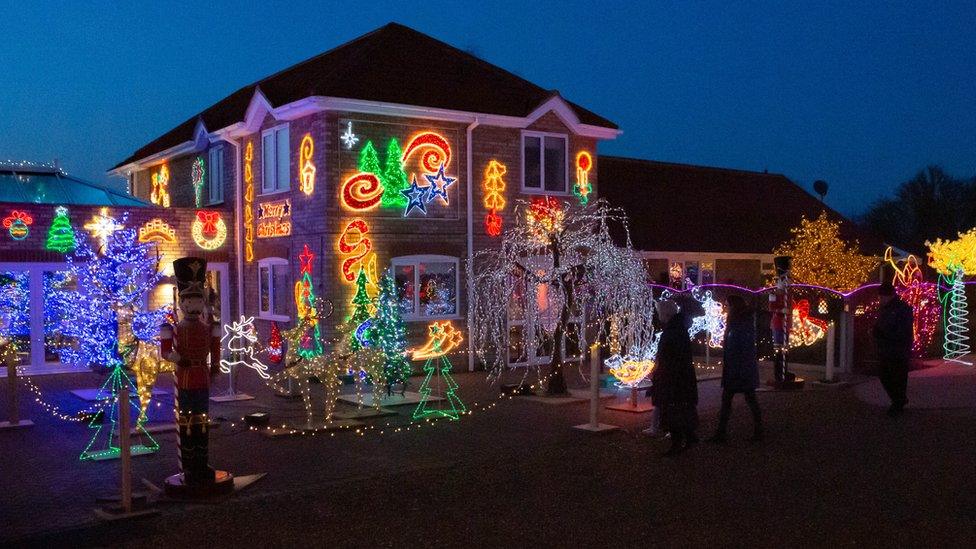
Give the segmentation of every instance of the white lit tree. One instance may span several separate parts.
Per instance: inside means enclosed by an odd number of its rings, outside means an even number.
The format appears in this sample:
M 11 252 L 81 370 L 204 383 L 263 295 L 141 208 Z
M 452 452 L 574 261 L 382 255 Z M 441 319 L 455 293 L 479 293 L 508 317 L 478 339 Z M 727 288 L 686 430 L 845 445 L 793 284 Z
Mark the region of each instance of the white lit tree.
M 556 313 L 548 319 L 540 319 L 534 307 L 525 307 L 527 317 L 542 328 L 522 333 L 523 342 L 533 348 L 545 348 L 548 342 L 554 342 L 549 367 L 547 394 L 564 394 L 567 390 L 562 361 L 564 341 L 572 318 L 585 312 L 589 325 L 598 325 L 601 333 L 606 320 L 614 318 L 618 324 L 620 345 L 625 349 L 639 353 L 653 342 L 652 311 L 652 293 L 646 279 L 646 271 L 640 256 L 631 247 L 625 212 L 599 200 L 583 208 L 545 196 L 516 206 L 514 222 L 504 231 L 499 247 L 479 252 L 468 266 L 468 278 L 474 286 L 471 335 L 478 356 L 485 362 L 491 377 L 497 378 L 507 365 L 510 340 L 509 320 L 510 306 L 522 299 L 529 300 L 543 296 L 548 302 L 547 309 Z M 580 347 L 585 348 L 585 329 L 580 328 Z M 623 245 L 615 243 L 611 230 L 616 232 Z

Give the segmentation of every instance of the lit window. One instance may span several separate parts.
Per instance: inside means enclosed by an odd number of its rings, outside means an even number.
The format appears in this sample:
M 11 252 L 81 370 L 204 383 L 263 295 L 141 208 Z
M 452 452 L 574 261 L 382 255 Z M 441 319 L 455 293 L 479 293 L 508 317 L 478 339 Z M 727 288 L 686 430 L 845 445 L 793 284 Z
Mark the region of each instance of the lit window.
M 292 292 L 288 261 L 282 258 L 265 258 L 258 261 L 259 316 L 264 319 L 284 321 L 290 320 L 289 309 L 290 300 Z
M 459 259 L 446 256 L 407 256 L 393 259 L 393 270 L 404 318 L 409 319 L 454 318 L 458 315 L 459 271 Z
M 289 157 L 289 125 L 281 125 L 262 132 L 262 194 L 284 191 L 289 189 L 290 162 Z
M 568 193 L 568 182 L 567 160 L 568 140 L 565 135 L 539 133 L 534 132 L 523 132 L 523 190 L 529 192 L 562 193 Z
M 207 176 L 208 180 L 208 189 L 209 204 L 215 204 L 224 202 L 224 163 L 223 146 L 211 148 L 209 152 L 209 161 L 208 165 L 209 169 Z

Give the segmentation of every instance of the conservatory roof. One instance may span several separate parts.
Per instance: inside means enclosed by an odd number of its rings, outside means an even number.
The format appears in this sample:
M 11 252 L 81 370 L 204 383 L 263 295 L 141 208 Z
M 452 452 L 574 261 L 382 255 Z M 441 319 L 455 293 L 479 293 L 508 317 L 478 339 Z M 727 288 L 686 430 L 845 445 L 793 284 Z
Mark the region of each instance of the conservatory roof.
M 130 206 L 146 206 L 148 203 L 121 192 L 92 183 L 67 174 L 55 166 L 29 163 L 20 163 L 0 162 L 0 202 L 71 205 Z

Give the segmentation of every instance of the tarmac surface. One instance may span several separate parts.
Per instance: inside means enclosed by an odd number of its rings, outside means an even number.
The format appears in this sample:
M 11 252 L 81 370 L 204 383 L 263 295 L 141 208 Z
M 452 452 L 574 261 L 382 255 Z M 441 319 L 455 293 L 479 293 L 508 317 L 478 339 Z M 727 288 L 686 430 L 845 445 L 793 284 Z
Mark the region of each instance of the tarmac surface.
M 601 410 L 601 421 L 621 426 L 620 430 L 596 435 L 571 429 L 586 420 L 588 403 L 551 404 L 518 398 L 497 400 L 498 389 L 486 384 L 483 374 L 456 374 L 461 398 L 474 412 L 457 420 L 407 429 L 410 412 L 366 421 L 377 426 L 360 436 L 352 432 L 273 438 L 241 427 L 236 419 L 257 409 L 270 411 L 273 423 L 301 421 L 302 402 L 279 399 L 244 373 L 242 382 L 257 400 L 213 405 L 211 415 L 229 420 L 212 431 L 212 464 L 240 475 L 267 473 L 259 482 L 215 504 L 158 503 L 159 516 L 105 524 L 93 518 L 94 497 L 118 491 L 118 461 L 80 462 L 77 457 L 93 432 L 87 425 L 57 421 L 32 404 L 28 415 L 38 424 L 31 430 L 0 432 L 0 546 L 129 547 L 283 547 L 412 547 L 773 546 L 976 546 L 976 406 L 912 407 L 895 420 L 885 416 L 874 377 L 853 385 L 813 386 L 798 393 L 760 392 L 768 434 L 762 443 L 748 443 L 752 421 L 744 404 L 737 396 L 729 446 L 699 445 L 672 459 L 659 457 L 669 442 L 640 435 L 650 416 Z M 908 397 L 920 402 L 938 401 L 938 391 L 966 394 L 958 384 L 976 382 L 962 367 L 947 366 L 941 377 L 930 371 L 914 372 L 910 385 L 928 392 Z M 133 458 L 134 476 L 158 485 L 177 468 L 174 433 L 163 433 L 159 453 Z M 35 378 L 47 400 L 68 408 L 83 406 L 68 390 L 96 385 L 99 378 L 86 374 Z M 703 439 L 716 425 L 719 382 L 700 382 Z M 160 411 L 172 404 L 163 396 Z

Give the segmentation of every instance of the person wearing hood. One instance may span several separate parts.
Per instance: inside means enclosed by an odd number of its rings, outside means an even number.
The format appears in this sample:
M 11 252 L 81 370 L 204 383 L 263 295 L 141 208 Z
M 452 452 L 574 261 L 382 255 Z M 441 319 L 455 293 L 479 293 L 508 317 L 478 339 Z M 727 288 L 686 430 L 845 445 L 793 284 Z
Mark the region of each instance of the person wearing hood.
M 734 394 L 742 393 L 752 413 L 754 426 L 753 442 L 763 438 L 763 429 L 760 408 L 755 394 L 760 381 L 756 347 L 756 333 L 753 312 L 742 297 L 737 295 L 730 295 L 727 299 L 728 314 L 723 342 L 724 355 L 721 385 L 723 390 L 721 407 L 717 431 L 708 441 L 722 444 L 727 441 L 728 423 L 730 419 Z
M 676 455 L 697 442 L 696 430 L 698 423 L 697 405 L 698 401 L 697 380 L 692 358 L 692 348 L 685 316 L 673 300 L 658 301 L 656 306 L 658 317 L 664 326 L 658 346 L 656 358 L 657 362 L 652 377 L 652 397 L 654 406 L 660 411 L 661 428 L 670 434 L 672 443 L 670 449 L 663 455 L 667 457 Z

